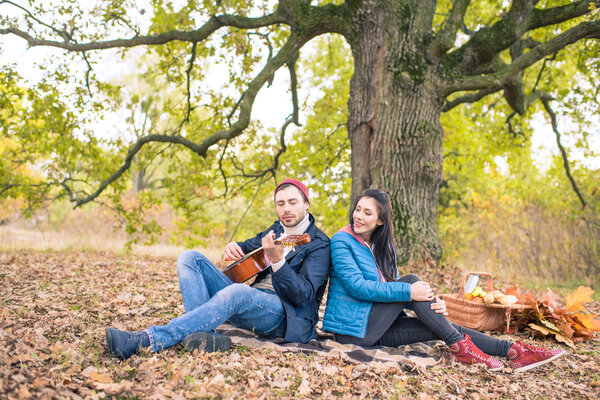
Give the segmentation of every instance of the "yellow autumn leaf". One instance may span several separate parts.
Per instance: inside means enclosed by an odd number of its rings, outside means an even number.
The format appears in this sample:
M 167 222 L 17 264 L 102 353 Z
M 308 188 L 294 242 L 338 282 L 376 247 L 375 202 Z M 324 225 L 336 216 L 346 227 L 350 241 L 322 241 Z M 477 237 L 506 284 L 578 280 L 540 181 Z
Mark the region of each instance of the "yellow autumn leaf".
M 540 332 L 545 335 L 547 335 L 556 333 L 558 332 L 533 323 L 531 323 L 527 325 L 529 326 L 529 327 Z
M 600 331 L 600 320 L 596 320 L 594 319 L 598 316 L 595 314 L 590 314 L 576 313 L 575 315 L 582 324 L 586 329 L 591 330 Z
M 567 337 L 561 334 L 557 333 L 554 334 L 557 340 L 558 341 L 564 343 L 570 347 L 575 349 L 575 345 L 573 341 Z
M 580 286 L 576 291 L 570 294 L 566 295 L 565 299 L 566 303 L 566 307 L 568 311 L 585 310 L 585 307 L 581 304 L 594 301 L 591 296 L 594 292 L 591 288 L 587 287 Z

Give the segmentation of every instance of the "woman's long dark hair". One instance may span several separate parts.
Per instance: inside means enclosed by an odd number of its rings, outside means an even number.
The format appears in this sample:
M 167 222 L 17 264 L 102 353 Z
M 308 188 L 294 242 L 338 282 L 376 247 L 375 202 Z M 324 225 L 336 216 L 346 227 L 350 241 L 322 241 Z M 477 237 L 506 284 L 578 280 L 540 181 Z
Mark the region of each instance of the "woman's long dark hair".
M 375 189 L 367 189 L 361 195 L 356 198 L 349 216 L 350 224 L 353 230 L 354 222 L 353 213 L 358 203 L 362 198 L 367 197 L 373 198 L 376 201 L 378 217 L 383 223 L 376 228 L 372 234 L 370 239 L 373 244 L 373 251 L 376 262 L 387 281 L 395 281 L 397 269 L 395 263 L 395 257 L 391 203 L 389 195 L 383 191 Z

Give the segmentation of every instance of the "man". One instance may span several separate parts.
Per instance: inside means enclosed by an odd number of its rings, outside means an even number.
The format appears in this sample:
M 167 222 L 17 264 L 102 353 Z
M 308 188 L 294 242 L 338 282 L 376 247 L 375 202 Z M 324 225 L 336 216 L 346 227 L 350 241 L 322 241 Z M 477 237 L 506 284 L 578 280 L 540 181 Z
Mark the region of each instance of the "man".
M 234 283 L 204 256 L 197 251 L 186 251 L 179 256 L 177 267 L 185 314 L 172 320 L 165 326 L 153 326 L 140 332 L 126 332 L 111 328 L 105 329 L 108 352 L 113 356 L 125 359 L 147 347 L 152 351 L 159 351 L 183 341 L 187 350 L 224 351 L 232 347 L 230 338 L 214 333 L 215 328 L 226 321 L 238 327 L 250 330 L 262 336 L 270 338 L 282 337 L 286 342 L 307 342 L 316 336 L 315 326 L 318 320 L 318 308 L 325 289 L 330 263 L 329 238 L 315 226 L 315 219 L 309 212 L 309 191 L 302 182 L 294 179 L 286 179 L 277 186 L 274 193 L 275 207 L 279 219 L 270 228 L 243 242 L 231 242 L 225 247 L 224 261 L 238 260 L 247 253 L 262 246 L 271 265 L 259 274 L 252 286 Z M 273 241 L 283 234 L 297 234 L 308 233 L 311 239 L 310 243 L 297 247 L 293 252 Z

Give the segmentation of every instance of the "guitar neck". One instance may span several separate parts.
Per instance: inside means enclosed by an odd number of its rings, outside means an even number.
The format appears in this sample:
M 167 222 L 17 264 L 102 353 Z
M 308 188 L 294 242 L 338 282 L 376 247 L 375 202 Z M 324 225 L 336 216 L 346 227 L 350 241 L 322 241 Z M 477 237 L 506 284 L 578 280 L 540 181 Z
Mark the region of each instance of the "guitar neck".
M 299 245 L 307 243 L 311 240 L 307 233 L 302 235 L 288 235 L 282 236 L 274 241 L 275 244 L 280 245 L 286 243 L 286 239 L 290 237 L 300 237 L 304 238 L 305 236 L 307 237 L 303 240 L 299 240 L 297 244 L 291 244 L 290 246 L 294 247 L 295 245 Z M 263 250 L 262 246 L 246 254 L 242 259 L 246 259 L 259 252 Z

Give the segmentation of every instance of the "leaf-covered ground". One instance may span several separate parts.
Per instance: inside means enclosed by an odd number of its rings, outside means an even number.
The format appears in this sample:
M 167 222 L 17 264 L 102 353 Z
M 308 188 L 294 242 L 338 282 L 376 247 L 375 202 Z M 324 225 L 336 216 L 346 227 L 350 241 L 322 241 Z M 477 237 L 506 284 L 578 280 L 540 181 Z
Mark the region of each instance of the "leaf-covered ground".
M 556 399 L 571 398 L 596 399 L 600 397 L 600 340 L 596 339 L 580 344 L 566 356 L 551 364 L 522 374 L 515 374 L 508 368 L 501 372 L 489 373 L 479 367 L 457 364 L 448 358 L 431 369 L 409 372 L 384 363 L 360 364 L 320 355 L 288 353 L 264 349 L 258 351 L 238 346 L 224 354 L 189 354 L 177 346 L 161 353 L 135 356 L 124 362 L 106 356 L 104 326 L 135 330 L 162 323 L 183 312 L 179 293 L 174 259 L 145 258 L 104 253 L 46 253 L 22 252 L 0 252 L 0 398 L 284 398 L 299 397 L 322 398 L 391 398 Z M 523 332 L 521 339 L 540 345 L 560 346 L 556 343 L 532 340 Z M 589 311 L 599 312 L 599 304 L 592 304 Z

